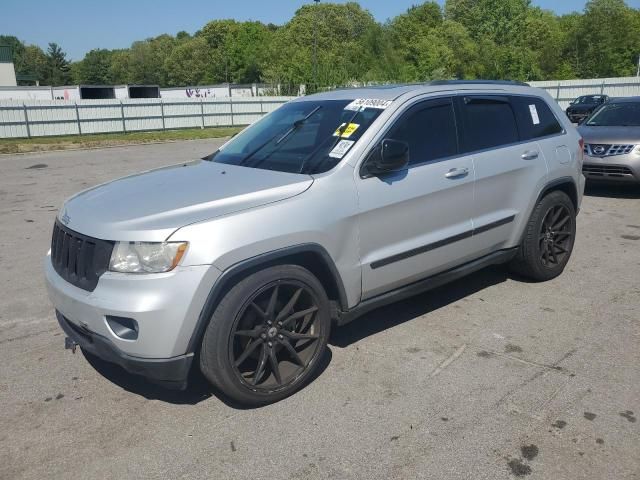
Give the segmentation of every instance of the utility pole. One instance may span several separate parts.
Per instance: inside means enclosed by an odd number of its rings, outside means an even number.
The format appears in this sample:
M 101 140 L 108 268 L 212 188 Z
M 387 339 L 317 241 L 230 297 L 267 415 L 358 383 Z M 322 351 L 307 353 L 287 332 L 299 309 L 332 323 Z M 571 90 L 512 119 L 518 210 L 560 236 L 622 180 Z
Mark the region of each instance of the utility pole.
M 317 68 L 317 22 L 318 10 L 317 6 L 314 9 L 314 30 L 313 37 L 314 35 L 313 56 L 313 73 L 314 89 L 318 89 Z M 320 2 L 320 0 L 314 0 L 315 4 L 318 5 Z

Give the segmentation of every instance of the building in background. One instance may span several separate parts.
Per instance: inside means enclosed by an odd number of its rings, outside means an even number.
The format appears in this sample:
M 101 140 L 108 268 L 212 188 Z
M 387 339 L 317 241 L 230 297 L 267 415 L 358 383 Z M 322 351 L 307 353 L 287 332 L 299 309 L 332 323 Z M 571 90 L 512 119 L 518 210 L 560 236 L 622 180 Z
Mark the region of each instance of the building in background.
M 13 62 L 12 53 L 11 47 L 7 46 L 0 45 L 0 86 L 17 86 L 15 70 Z

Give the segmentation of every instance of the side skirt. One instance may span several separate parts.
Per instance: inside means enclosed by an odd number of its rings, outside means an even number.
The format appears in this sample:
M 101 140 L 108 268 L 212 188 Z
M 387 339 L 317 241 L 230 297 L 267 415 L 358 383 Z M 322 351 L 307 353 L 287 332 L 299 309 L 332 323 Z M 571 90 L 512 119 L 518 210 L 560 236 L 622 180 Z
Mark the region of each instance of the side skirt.
M 342 326 L 356 319 L 362 315 L 379 307 L 405 299 L 438 287 L 468 275 L 491 265 L 506 263 L 516 256 L 519 247 L 507 249 L 495 252 L 465 264 L 405 286 L 363 301 L 351 310 L 341 312 L 337 320 L 337 325 Z

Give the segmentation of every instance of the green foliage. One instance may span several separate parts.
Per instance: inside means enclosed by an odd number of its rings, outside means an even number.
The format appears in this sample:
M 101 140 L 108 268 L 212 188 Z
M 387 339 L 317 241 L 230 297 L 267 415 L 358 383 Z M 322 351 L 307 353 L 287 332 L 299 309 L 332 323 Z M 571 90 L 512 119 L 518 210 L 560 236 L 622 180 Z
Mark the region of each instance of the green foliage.
M 531 5 L 531 0 L 446 0 L 443 6 L 433 0 L 418 4 L 383 24 L 377 23 L 370 13 L 355 2 L 337 4 L 324 2 L 304 4 L 284 26 L 231 20 L 213 20 L 193 35 L 183 31 L 135 42 L 126 50 L 93 50 L 70 67 L 61 48 L 52 43 L 46 55 L 39 47 L 25 45 L 13 36 L 0 36 L 0 43 L 12 45 L 17 73 L 37 74 L 43 84 L 77 83 L 88 84 L 157 84 L 161 86 L 177 86 L 226 82 L 241 83 L 265 82 L 289 85 L 307 84 L 307 90 L 365 82 L 411 82 L 445 78 L 476 78 L 533 80 L 635 75 L 640 46 L 640 10 L 629 7 L 624 0 L 589 0 L 583 12 L 560 16 Z
M 47 77 L 45 77 L 47 82 L 52 85 L 64 85 L 70 83 L 71 79 L 70 62 L 66 59 L 66 54 L 58 44 L 54 43 L 49 43 L 46 55 L 46 71 Z

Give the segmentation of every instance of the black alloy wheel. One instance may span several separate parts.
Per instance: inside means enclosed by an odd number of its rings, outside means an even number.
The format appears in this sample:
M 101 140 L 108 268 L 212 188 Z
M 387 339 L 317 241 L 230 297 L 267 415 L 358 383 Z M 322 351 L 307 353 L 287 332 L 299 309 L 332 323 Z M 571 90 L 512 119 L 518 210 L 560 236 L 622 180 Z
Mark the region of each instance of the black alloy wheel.
M 319 303 L 313 291 L 302 283 L 289 280 L 282 280 L 266 285 L 250 297 L 238 314 L 230 339 L 229 352 L 234 370 L 240 381 L 253 390 L 274 391 L 287 387 L 299 377 L 317 357 L 320 337 L 316 321 L 319 308 Z
M 278 401 L 294 393 L 305 385 L 320 369 L 331 326 L 330 303 L 322 284 L 310 271 L 298 265 L 277 265 L 255 272 L 234 284 L 218 303 L 212 315 L 204 335 L 199 357 L 201 371 L 208 380 L 229 398 L 245 406 L 260 406 Z
M 539 200 L 534 208 L 525 228 L 521 244 L 514 259 L 510 262 L 509 266 L 512 271 L 534 281 L 545 281 L 553 279 L 562 273 L 571 256 L 575 240 L 576 230 L 576 213 L 574 203 L 565 192 L 557 190 L 549 193 Z
M 550 207 L 543 220 L 539 237 L 540 256 L 540 260 L 543 265 L 548 268 L 553 268 L 563 263 L 570 254 L 574 233 L 572 227 L 572 218 L 571 213 L 566 206 L 561 204 Z

